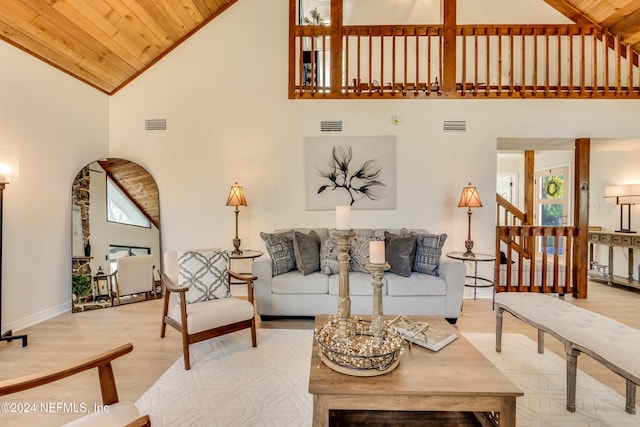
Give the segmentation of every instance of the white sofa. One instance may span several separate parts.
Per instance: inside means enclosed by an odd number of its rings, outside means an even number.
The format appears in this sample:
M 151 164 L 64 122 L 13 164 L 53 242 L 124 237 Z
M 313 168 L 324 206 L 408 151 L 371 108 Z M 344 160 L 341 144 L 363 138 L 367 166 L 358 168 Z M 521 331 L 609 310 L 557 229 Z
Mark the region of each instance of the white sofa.
M 275 275 L 271 258 L 265 257 L 254 260 L 251 273 L 258 278 L 254 281 L 256 308 L 263 321 L 281 317 L 312 317 L 318 314 L 330 314 L 336 312 L 339 289 L 339 274 L 328 274 L 318 271 L 305 275 L 295 268 L 290 271 Z M 461 312 L 465 276 L 466 272 L 464 264 L 458 261 L 440 258 L 437 275 L 428 274 L 412 271 L 409 278 L 390 272 L 385 272 L 383 290 L 383 313 L 391 315 L 401 314 L 408 315 L 432 315 L 444 317 L 451 323 L 455 323 Z M 360 271 L 349 271 L 351 314 L 371 314 L 373 289 L 371 275 Z M 369 235 L 373 239 L 384 240 L 384 230 L 397 235 L 407 230 L 375 229 L 377 230 L 353 230 L 359 235 Z M 313 229 L 324 239 L 332 235 L 329 229 Z M 278 230 L 273 233 L 284 233 L 296 231 L 307 233 L 312 229 L 294 229 L 292 230 Z M 428 233 L 427 230 L 414 230 L 413 233 Z

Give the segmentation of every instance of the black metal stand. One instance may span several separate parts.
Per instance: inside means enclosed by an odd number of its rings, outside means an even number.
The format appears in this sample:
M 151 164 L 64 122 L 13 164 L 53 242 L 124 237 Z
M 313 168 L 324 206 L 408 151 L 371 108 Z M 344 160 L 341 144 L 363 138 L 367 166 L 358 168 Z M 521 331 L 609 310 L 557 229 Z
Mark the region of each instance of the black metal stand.
M 620 228 L 619 230 L 615 230 L 616 232 L 625 233 L 636 233 L 636 231 L 632 231 L 631 229 L 630 222 L 631 215 L 630 214 L 631 204 L 625 203 L 620 203 Z M 624 209 L 625 205 L 627 209 L 627 228 L 623 228 L 623 213 Z
M 0 182 L 0 333 L 2 330 L 1 324 L 2 320 L 2 237 L 3 215 L 3 193 L 7 182 Z M 0 341 L 4 341 L 11 342 L 15 339 L 22 339 L 22 347 L 27 346 L 27 335 L 13 335 L 12 330 L 8 330 L 0 335 Z

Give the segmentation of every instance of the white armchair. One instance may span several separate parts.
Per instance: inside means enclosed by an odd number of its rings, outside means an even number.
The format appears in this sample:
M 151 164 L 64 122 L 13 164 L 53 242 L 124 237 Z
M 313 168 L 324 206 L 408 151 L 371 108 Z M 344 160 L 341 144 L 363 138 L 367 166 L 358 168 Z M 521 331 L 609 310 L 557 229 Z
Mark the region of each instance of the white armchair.
M 153 273 L 153 259 L 152 255 L 140 255 L 136 256 L 122 256 L 117 259 L 117 270 L 111 276 L 111 300 L 112 306 L 116 297 L 119 305 L 121 302 L 121 297 L 127 295 L 144 293 L 146 298 L 149 292 L 155 292 Z
M 205 340 L 247 328 L 251 329 L 252 346 L 257 347 L 255 320 L 255 310 L 253 300 L 254 291 L 253 284 L 255 277 L 249 274 L 238 274 L 228 270 L 228 254 L 224 257 L 224 252 L 217 249 L 186 251 L 199 254 L 206 253 L 222 254 L 227 263 L 222 269 L 213 268 L 209 265 L 205 265 L 201 270 L 217 270 L 217 281 L 198 298 L 194 300 L 186 294 L 191 287 L 179 285 L 179 278 L 180 270 L 177 251 L 165 252 L 162 278 L 162 282 L 165 290 L 161 332 L 161 337 L 165 336 L 167 324 L 179 331 L 182 335 L 184 362 L 185 370 L 190 370 L 189 345 Z M 247 283 L 248 299 L 235 298 L 230 296 L 229 286 L 230 278 Z M 216 288 L 216 292 L 225 292 L 226 286 L 226 296 L 210 298 L 211 289 Z

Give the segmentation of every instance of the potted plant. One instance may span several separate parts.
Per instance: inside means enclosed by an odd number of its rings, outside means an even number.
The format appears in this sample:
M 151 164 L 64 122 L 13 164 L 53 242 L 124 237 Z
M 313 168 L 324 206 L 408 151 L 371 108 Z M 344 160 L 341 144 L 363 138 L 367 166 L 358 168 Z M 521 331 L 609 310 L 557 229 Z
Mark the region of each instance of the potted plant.
M 90 293 L 91 289 L 91 281 L 89 275 L 79 274 L 75 274 L 75 272 L 72 276 L 72 292 L 74 296 L 74 300 L 78 300 L 82 297 L 86 296 Z

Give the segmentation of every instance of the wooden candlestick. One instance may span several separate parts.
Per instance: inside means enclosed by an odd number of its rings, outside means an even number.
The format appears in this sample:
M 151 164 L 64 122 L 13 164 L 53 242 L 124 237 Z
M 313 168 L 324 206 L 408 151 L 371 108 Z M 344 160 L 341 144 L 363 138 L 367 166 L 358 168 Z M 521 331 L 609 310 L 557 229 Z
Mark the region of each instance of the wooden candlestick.
M 382 282 L 384 271 L 390 269 L 390 265 L 387 263 L 368 263 L 364 266 L 371 274 L 373 281 L 372 283 L 373 289 L 372 325 L 371 326 L 374 338 L 381 341 L 383 340 L 384 322 L 383 315 L 382 292 L 383 282 Z
M 349 335 L 348 328 L 348 322 L 351 314 L 350 311 L 351 306 L 349 284 L 349 264 L 351 259 L 349 255 L 351 240 L 356 234 L 351 230 L 334 230 L 333 235 L 337 241 L 339 252 L 338 256 L 339 266 L 339 292 L 337 309 L 338 325 L 338 333 L 339 339 L 347 339 Z

